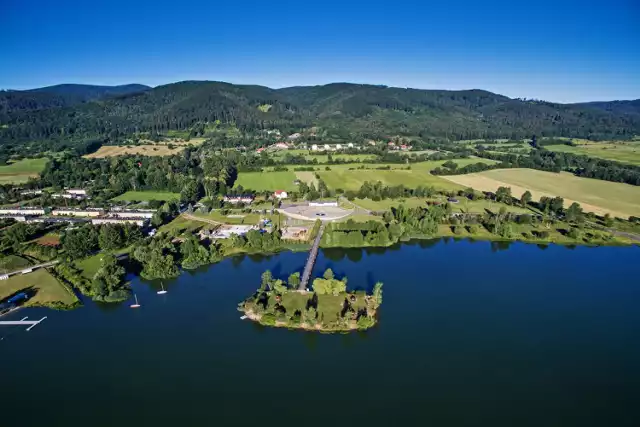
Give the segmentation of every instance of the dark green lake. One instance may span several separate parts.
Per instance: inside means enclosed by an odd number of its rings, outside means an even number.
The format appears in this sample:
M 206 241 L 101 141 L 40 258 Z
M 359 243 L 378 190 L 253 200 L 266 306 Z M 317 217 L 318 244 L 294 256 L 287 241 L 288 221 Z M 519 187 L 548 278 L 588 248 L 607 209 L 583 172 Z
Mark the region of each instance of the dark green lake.
M 376 281 L 384 281 L 384 299 L 378 327 L 364 333 L 329 335 L 265 328 L 241 319 L 235 305 L 255 289 L 265 268 L 282 277 L 303 267 L 306 253 L 285 253 L 269 257 L 238 257 L 165 283 L 169 294 L 156 295 L 157 285 L 134 280 L 133 285 L 143 307 L 133 311 L 127 304 L 101 307 L 88 301 L 83 308 L 68 312 L 26 308 L 1 320 L 48 315 L 48 319 L 32 330 L 0 326 L 0 357 L 2 377 L 1 426 L 213 426 L 240 425 L 263 426 L 391 425 L 478 426 L 639 426 L 640 416 L 640 248 L 540 248 L 534 245 L 442 241 L 406 244 L 384 250 L 324 250 L 314 270 L 318 274 L 330 265 L 339 276 L 348 275 L 350 287 L 370 288 Z

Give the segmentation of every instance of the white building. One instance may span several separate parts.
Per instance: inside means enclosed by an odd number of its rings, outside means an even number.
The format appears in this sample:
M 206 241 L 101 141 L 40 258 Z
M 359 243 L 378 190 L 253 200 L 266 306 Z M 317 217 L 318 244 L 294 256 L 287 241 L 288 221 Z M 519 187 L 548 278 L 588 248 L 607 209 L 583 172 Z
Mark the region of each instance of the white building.
M 348 143 L 347 146 L 349 148 L 353 148 L 354 146 L 354 144 L 352 143 Z
M 226 195 L 228 196 L 224 196 L 223 201 L 229 203 L 235 204 L 240 203 L 249 204 L 253 202 L 254 198 L 253 196 L 249 195 L 244 195 L 234 196 Z
M 324 150 L 328 151 L 329 150 L 331 149 L 330 145 L 328 144 L 324 144 Z
M 334 201 L 329 201 L 325 202 L 309 202 L 309 206 L 314 207 L 336 207 L 338 206 L 338 202 Z
M 50 213 L 57 216 L 67 216 L 92 217 L 96 217 L 100 216 L 104 214 L 104 209 L 55 209 Z
M 282 200 L 288 198 L 288 194 L 286 191 L 282 190 L 276 190 L 274 193 L 274 197 Z
M 82 189 L 66 189 L 65 192 L 71 194 L 78 196 L 86 196 L 86 190 Z
M 141 227 L 145 225 L 148 220 L 147 218 L 133 218 L 111 217 L 100 217 L 96 218 L 92 218 L 91 222 L 95 225 L 104 224 L 135 224 Z
M 0 208 L 0 215 L 45 215 L 45 208 Z
M 318 151 L 319 149 L 317 144 L 312 144 L 311 149 L 313 151 Z
M 152 218 L 155 212 L 156 211 L 132 210 L 119 210 L 117 211 L 110 211 L 108 214 L 109 217 L 118 218 Z
M 302 135 L 299 133 L 295 133 L 293 134 L 288 136 L 289 141 L 290 140 L 294 140 L 297 139 Z
M 41 190 L 26 190 L 20 192 L 20 195 L 40 195 L 44 192 Z

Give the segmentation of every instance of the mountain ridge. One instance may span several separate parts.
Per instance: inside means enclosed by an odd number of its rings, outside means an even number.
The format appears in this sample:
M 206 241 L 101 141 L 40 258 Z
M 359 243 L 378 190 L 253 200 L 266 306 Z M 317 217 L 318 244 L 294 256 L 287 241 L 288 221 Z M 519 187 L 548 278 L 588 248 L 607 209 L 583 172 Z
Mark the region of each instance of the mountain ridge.
M 454 91 L 401 88 L 376 85 L 342 83 L 274 89 L 257 85 L 237 85 L 224 82 L 190 80 L 73 103 L 37 109 L 12 110 L 0 107 L 0 142 L 51 139 L 69 141 L 92 138 L 113 139 L 141 131 L 162 133 L 168 130 L 188 130 L 199 124 L 216 121 L 233 124 L 244 132 L 277 127 L 287 133 L 314 126 L 321 126 L 335 138 L 382 138 L 391 135 L 402 135 L 426 138 L 467 139 L 498 138 L 524 138 L 532 135 L 573 137 L 597 139 L 625 139 L 640 134 L 640 100 L 562 104 L 543 101 L 515 99 L 480 89 Z M 265 112 L 260 105 L 270 105 Z

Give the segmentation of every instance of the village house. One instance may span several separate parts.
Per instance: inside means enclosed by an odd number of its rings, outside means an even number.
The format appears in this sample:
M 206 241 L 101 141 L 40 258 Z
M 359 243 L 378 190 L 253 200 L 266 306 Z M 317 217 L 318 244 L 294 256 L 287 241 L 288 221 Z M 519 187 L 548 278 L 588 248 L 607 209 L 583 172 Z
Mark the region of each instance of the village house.
M 262 147 L 260 149 L 259 147 L 256 151 L 256 153 L 263 153 L 261 152 L 265 151 L 266 148 Z
M 317 144 L 312 144 L 311 149 L 313 151 L 318 151 L 318 149 L 319 149 Z
M 252 195 L 226 195 L 223 199 L 224 202 L 229 203 L 235 204 L 239 203 L 250 204 L 253 202 L 254 198 Z
M 282 190 L 276 190 L 274 193 L 274 197 L 281 200 L 284 199 L 288 198 L 288 194 L 286 191 Z
M 288 136 L 289 141 L 290 140 L 294 140 L 300 138 L 301 134 L 299 133 L 295 133 Z
M 289 145 L 283 142 L 279 142 L 277 143 L 272 145 L 271 148 L 280 150 L 284 150 L 289 149 Z

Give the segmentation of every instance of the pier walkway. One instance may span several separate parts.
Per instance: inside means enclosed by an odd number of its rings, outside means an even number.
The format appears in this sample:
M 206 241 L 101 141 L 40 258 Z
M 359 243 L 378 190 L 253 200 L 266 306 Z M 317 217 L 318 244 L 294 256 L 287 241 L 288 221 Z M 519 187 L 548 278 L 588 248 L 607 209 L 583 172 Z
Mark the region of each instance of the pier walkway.
M 318 253 L 320 241 L 325 227 L 324 221 L 321 225 L 315 238 L 306 263 L 303 273 L 299 288 L 299 290 L 306 290 Z

